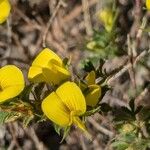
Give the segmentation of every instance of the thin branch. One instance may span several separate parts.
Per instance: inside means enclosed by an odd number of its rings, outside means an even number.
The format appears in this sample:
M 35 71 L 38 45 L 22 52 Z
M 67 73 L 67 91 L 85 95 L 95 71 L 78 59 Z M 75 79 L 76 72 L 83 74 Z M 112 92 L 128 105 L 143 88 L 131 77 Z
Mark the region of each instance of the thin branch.
M 93 32 L 91 22 L 89 10 L 89 1 L 87 0 L 82 0 L 83 11 L 84 15 L 84 23 L 87 35 L 90 36 L 92 36 Z
M 117 73 L 113 76 L 107 80 L 107 84 L 110 85 L 112 81 L 113 81 L 119 77 L 124 73 L 130 68 L 132 67 L 131 63 L 130 63 L 126 65 L 125 65 L 123 69 L 122 69 Z M 135 67 L 138 61 L 139 62 L 145 55 L 150 53 L 150 48 L 147 52 L 147 50 L 145 50 L 139 54 L 136 58 L 133 63 L 133 67 Z
M 57 14 L 59 9 L 60 9 L 61 6 L 65 6 L 64 7 L 66 6 L 64 2 L 62 1 L 64 0 L 60 0 L 57 5 L 51 17 L 50 17 L 45 29 L 43 35 L 43 44 L 42 42 L 43 47 L 46 47 L 46 40 L 49 29 L 54 19 Z
M 103 127 L 99 124 L 91 117 L 89 117 L 88 120 L 97 130 L 106 135 L 110 137 L 111 139 L 114 135 L 114 133 L 107 129 Z

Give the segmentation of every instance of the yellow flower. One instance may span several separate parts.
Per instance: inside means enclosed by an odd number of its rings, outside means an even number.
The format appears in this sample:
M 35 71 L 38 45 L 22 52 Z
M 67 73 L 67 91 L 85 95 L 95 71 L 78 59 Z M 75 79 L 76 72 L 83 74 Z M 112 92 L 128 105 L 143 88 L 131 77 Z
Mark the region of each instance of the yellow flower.
M 42 109 L 45 115 L 51 120 L 58 125 L 63 127 L 70 126 L 73 124 L 75 125 L 84 131 L 86 131 L 85 125 L 83 123 L 80 119 L 79 116 L 80 116 L 86 112 L 86 104 L 85 99 L 80 89 L 75 83 L 71 82 L 68 81 L 63 84 L 54 92 L 53 92 L 47 97 L 43 100 L 42 105 Z
M 9 1 L 10 0 L 0 0 L 0 24 L 1 24 L 6 21 L 7 17 L 9 16 L 11 7 Z
M 32 64 L 32 65 L 29 70 L 28 77 L 31 81 L 36 83 L 37 82 L 47 82 L 53 84 L 59 84 L 63 81 L 69 78 L 70 77 L 70 73 L 65 67 L 62 60 L 60 59 L 58 55 L 57 55 L 51 50 L 47 48 L 45 48 L 35 59 Z
M 92 42 L 87 43 L 87 47 L 88 49 L 93 50 L 95 48 L 96 44 L 96 42 L 94 41 L 90 41 Z
M 13 98 L 20 94 L 21 92 L 24 88 L 24 78 L 22 73 L 16 66 L 12 65 L 8 65 L 3 67 L 0 69 L 0 103 L 12 98 Z
M 98 17 L 104 26 L 107 31 L 110 32 L 111 32 L 113 25 L 114 19 L 114 15 L 111 9 L 106 8 L 102 10 L 103 11 L 98 12 Z
M 146 7 L 149 11 L 150 9 L 150 0 L 146 0 Z
M 121 133 L 125 133 L 124 134 L 132 132 L 135 130 L 135 126 L 131 124 L 127 123 L 128 124 L 125 124 L 122 126 Z
M 87 105 L 92 107 L 96 106 L 98 102 L 101 95 L 101 87 L 95 83 L 96 78 L 95 76 L 95 72 L 93 71 L 91 71 L 86 77 L 85 79 L 87 83 L 88 86 L 86 90 L 85 88 L 85 95 L 86 103 Z
M 96 80 L 95 73 L 96 72 L 92 71 L 89 73 L 88 74 L 85 79 L 88 85 L 96 84 L 95 83 L 95 78 Z

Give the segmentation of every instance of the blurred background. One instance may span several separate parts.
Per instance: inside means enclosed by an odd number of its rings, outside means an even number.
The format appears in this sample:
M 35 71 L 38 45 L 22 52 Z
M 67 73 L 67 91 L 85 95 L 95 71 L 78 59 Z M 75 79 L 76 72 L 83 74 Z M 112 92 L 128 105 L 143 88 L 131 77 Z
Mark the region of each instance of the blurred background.
M 102 99 L 100 103 L 105 102 L 117 110 L 113 113 L 102 114 L 98 113 L 88 118 L 87 127 L 90 133 L 93 137 L 93 141 L 90 142 L 80 131 L 75 128 L 73 128 L 65 140 L 60 144 L 61 138 L 55 131 L 51 123 L 51 122 L 34 123 L 34 121 L 27 127 L 25 129 L 19 121 L 8 123 L 4 125 L 0 125 L 0 149 L 15 150 L 58 150 L 109 150 L 114 149 L 110 146 L 112 140 L 118 133 L 118 132 L 113 122 L 113 116 L 122 114 L 121 113 L 120 107 L 123 106 L 127 107 L 130 99 L 135 98 L 138 105 L 149 105 L 150 95 L 149 89 L 150 73 L 150 59 L 149 48 L 150 44 L 149 31 L 149 19 L 150 13 L 145 8 L 145 1 L 139 0 L 10 0 L 12 7 L 11 14 L 8 19 L 7 22 L 0 26 L 0 65 L 1 67 L 7 64 L 14 64 L 23 70 L 26 80 L 29 67 L 35 57 L 45 46 L 50 48 L 53 50 L 63 58 L 67 57 L 71 59 L 73 73 L 80 72 L 82 75 L 84 65 L 87 61 L 91 61 L 96 67 L 99 63 L 100 58 L 106 61 L 105 62 L 102 69 L 108 73 L 119 68 L 123 71 L 118 76 L 109 81 L 109 85 L 113 86 L 113 90 L 109 90 Z M 106 8 L 108 8 L 110 14 L 103 17 L 99 14 Z M 110 19 L 110 24 L 106 24 L 104 20 L 108 18 L 112 15 L 113 20 Z M 112 31 L 108 29 L 112 27 Z

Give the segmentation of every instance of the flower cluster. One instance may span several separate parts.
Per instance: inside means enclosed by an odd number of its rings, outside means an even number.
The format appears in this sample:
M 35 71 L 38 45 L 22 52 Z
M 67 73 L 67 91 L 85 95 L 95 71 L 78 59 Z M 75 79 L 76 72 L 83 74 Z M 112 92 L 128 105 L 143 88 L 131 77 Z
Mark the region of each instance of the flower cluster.
M 45 116 L 56 124 L 61 127 L 69 127 L 73 124 L 80 128 L 82 131 L 86 131 L 86 128 L 82 120 L 82 116 L 86 113 L 88 107 L 92 108 L 96 107 L 99 101 L 101 94 L 101 87 L 95 83 L 95 79 L 96 81 L 96 76 L 94 71 L 92 71 L 86 76 L 84 80 L 86 80 L 82 84 L 78 82 L 71 80 L 71 73 L 68 68 L 63 62 L 62 59 L 51 50 L 46 48 L 39 53 L 33 62 L 29 69 L 28 76 L 29 81 L 33 84 L 39 84 L 43 82 L 52 87 L 53 87 L 48 96 L 44 97 L 41 103 L 41 108 Z M 0 102 L 4 102 L 8 100 L 11 100 L 20 94 L 23 90 L 25 86 L 23 75 L 19 69 L 13 65 L 8 65 L 0 69 Z
M 55 123 L 57 125 L 61 127 L 69 127 L 73 124 L 80 128 L 81 130 L 86 131 L 86 128 L 83 122 L 83 115 L 85 114 L 89 107 L 92 109 L 96 108 L 100 98 L 101 94 L 101 87 L 95 83 L 95 79 L 96 81 L 96 76 L 94 71 L 89 72 L 83 80 L 85 81 L 82 84 L 72 79 L 72 75 L 67 66 L 61 58 L 51 50 L 45 47 L 38 55 L 33 62 L 28 72 L 28 78 L 31 84 L 31 85 L 35 85 L 43 83 L 53 88 L 49 91 L 49 95 L 45 96 L 42 100 L 40 100 L 41 109 L 45 116 Z M 24 95 L 26 91 L 26 87 L 24 78 L 23 74 L 20 69 L 13 65 L 6 65 L 0 69 L 0 98 L 1 106 L 7 102 L 15 101 L 17 99 L 19 102 L 19 108 L 26 105 L 23 99 Z M 4 23 L 7 19 L 10 13 L 11 8 L 9 0 L 0 0 L 0 24 Z M 32 110 L 27 110 L 30 111 Z
M 100 21 L 101 21 L 105 28 L 107 32 L 111 32 L 113 27 L 114 21 L 114 13 L 111 9 L 107 8 L 103 9 L 102 11 L 98 12 L 98 17 Z
M 46 82 L 47 84 L 56 85 L 58 86 L 58 88 L 45 98 L 42 102 L 42 109 L 45 115 L 51 120 L 58 125 L 63 127 L 72 125 L 73 124 L 77 125 L 77 126 L 83 130 L 85 130 L 85 126 L 84 125 L 80 119 L 79 116 L 83 115 L 86 111 L 86 105 L 95 106 L 96 106 L 98 100 L 100 96 L 100 88 L 99 86 L 95 84 L 95 74 L 96 73 L 92 72 L 86 77 L 87 83 L 87 87 L 81 91 L 80 87 L 75 83 L 71 81 L 70 80 L 71 74 L 68 69 L 63 63 L 63 62 L 59 56 L 55 54 L 51 49 L 45 48 L 35 59 L 32 64 L 32 65 L 29 70 L 28 77 L 31 82 L 36 83 L 42 82 Z M 89 88 L 87 92 L 84 92 L 86 88 Z M 86 93 L 85 95 L 83 94 Z

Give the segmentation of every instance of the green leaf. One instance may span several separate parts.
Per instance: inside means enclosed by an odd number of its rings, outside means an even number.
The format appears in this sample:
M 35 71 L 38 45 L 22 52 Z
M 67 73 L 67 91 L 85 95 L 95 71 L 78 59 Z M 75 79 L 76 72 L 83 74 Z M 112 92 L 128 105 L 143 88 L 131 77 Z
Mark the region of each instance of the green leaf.
M 134 99 L 131 99 L 129 103 L 129 105 L 131 109 L 131 110 L 134 114 L 135 110 L 135 106 Z
M 100 106 L 97 107 L 91 110 L 87 111 L 82 115 L 84 116 L 90 116 L 94 114 L 95 114 L 95 113 L 100 111 Z
M 63 136 L 62 139 L 60 143 L 62 143 L 64 140 L 68 135 L 70 130 L 70 126 L 66 127 L 65 127 L 63 132 Z
M 102 87 L 101 85 L 101 89 L 102 93 L 101 91 L 102 95 L 101 93 L 101 99 L 104 97 L 107 91 L 111 90 L 110 86 L 109 88 L 108 85 L 103 85 Z
M 83 69 L 87 72 L 92 72 L 90 71 L 95 70 L 95 68 L 92 62 L 88 60 L 87 59 L 87 63 L 86 61 Z
M 32 120 L 33 120 L 34 116 L 32 115 L 28 116 L 25 116 L 23 119 L 23 126 L 26 127 L 27 127 Z
M 64 58 L 63 61 L 63 63 L 66 67 L 68 65 L 69 61 L 69 59 L 68 58 Z
M 138 106 L 135 111 L 135 113 L 134 111 L 135 115 L 141 111 L 143 107 L 144 106 Z
M 61 135 L 62 126 L 61 128 L 60 126 L 56 124 L 52 124 L 54 125 L 54 128 L 57 134 L 60 135 Z
M 122 107 L 120 108 L 114 108 L 112 109 L 114 116 L 114 121 L 131 121 L 135 120 L 135 116 L 133 116 L 131 111 L 126 107 Z
M 112 110 L 112 108 L 106 103 L 102 103 L 100 104 L 101 108 L 101 111 L 104 112 L 108 112 Z
M 24 101 L 29 101 L 30 92 L 31 92 L 33 85 L 34 84 L 31 84 L 26 86 L 21 94 L 21 99 Z
M 130 133 L 132 132 L 124 134 L 123 134 L 121 138 L 119 139 L 123 141 L 124 141 L 128 143 L 131 143 L 135 141 L 136 137 L 135 133 Z
M 127 143 L 123 141 L 116 141 L 111 144 L 111 145 L 114 149 L 115 147 L 115 150 L 126 150 L 128 147 L 128 143 Z
M 53 123 L 54 127 L 54 128 L 57 134 L 59 135 L 63 134 L 62 138 L 60 143 L 62 143 L 69 133 L 70 129 L 70 126 L 65 127 L 65 128 L 58 126 L 60 125 L 54 124 Z
M 10 112 L 0 111 L 0 124 L 4 124 L 4 123 L 13 121 L 21 117 L 21 114 L 16 112 Z
M 45 83 L 40 83 L 36 86 L 35 86 L 34 90 L 37 101 L 38 100 L 42 99 L 41 98 L 41 94 L 42 96 L 43 89 L 45 85 Z

